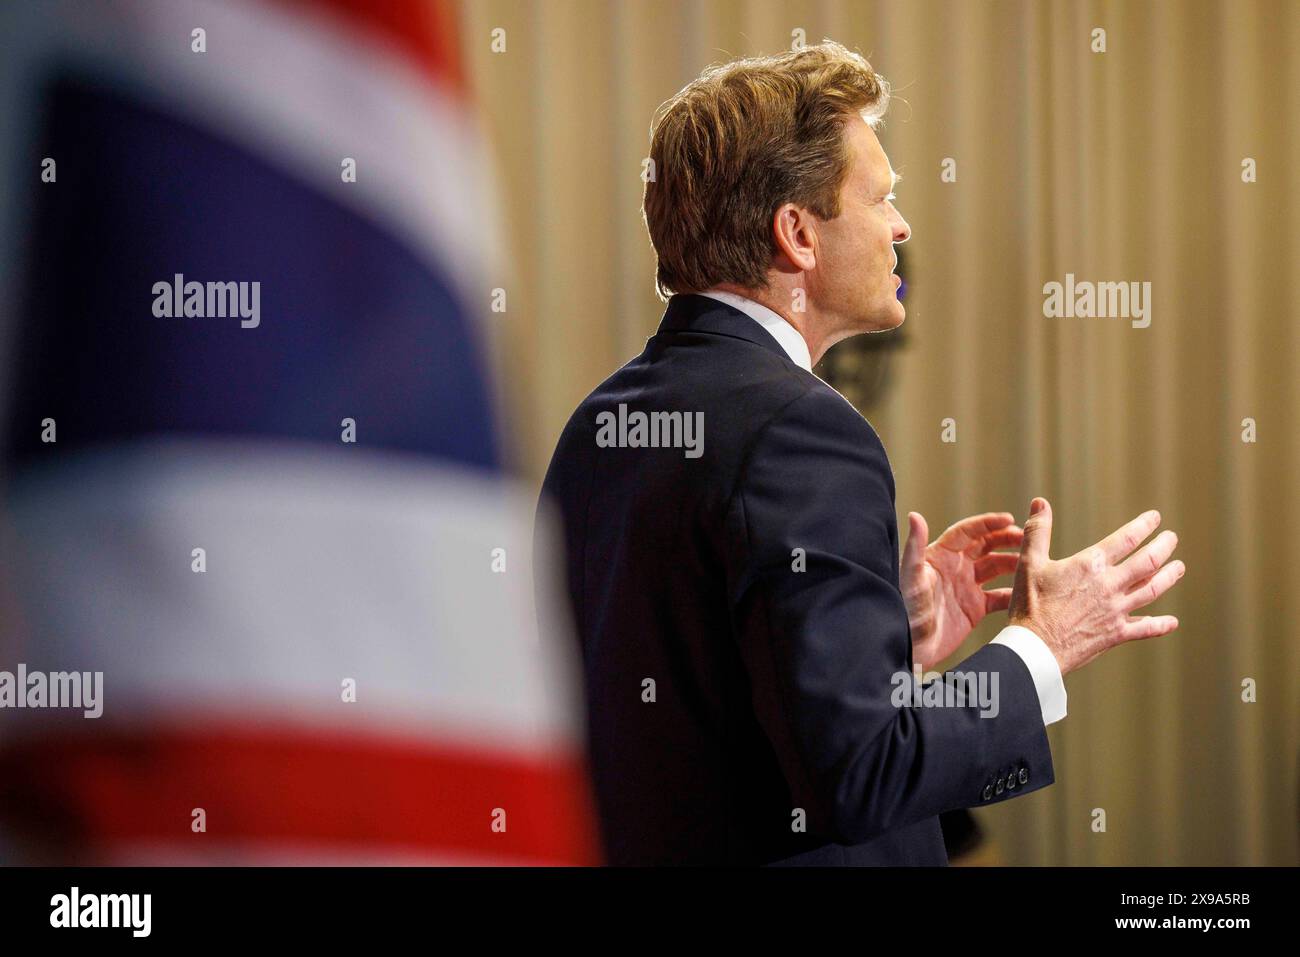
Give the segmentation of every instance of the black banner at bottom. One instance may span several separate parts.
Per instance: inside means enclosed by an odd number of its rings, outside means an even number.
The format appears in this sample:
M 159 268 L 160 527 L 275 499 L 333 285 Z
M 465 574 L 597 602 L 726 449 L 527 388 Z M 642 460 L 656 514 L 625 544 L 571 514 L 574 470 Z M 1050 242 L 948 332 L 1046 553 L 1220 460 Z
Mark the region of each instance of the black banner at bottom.
M 0 923 L 6 941 L 61 937 L 79 946 L 143 944 L 147 941 L 209 944 L 276 941 L 329 944 L 402 942 L 420 934 L 433 946 L 474 942 L 535 947 L 551 942 L 678 942 L 715 936 L 773 942 L 772 935 L 793 934 L 809 945 L 840 937 L 866 945 L 882 936 L 950 945 L 964 940 L 1001 946 L 1043 932 L 1062 940 L 1102 937 L 1185 942 L 1195 936 L 1231 947 L 1249 934 L 1285 932 L 1294 920 L 1295 868 L 1008 868 L 756 870 L 726 869 L 256 868 L 195 868 L 0 868 Z

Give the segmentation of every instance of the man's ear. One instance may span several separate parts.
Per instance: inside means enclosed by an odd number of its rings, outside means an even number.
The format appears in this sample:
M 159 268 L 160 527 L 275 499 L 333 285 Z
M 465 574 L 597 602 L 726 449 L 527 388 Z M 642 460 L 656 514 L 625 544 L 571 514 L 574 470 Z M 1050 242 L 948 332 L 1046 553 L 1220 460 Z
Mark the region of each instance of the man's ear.
M 818 248 L 815 221 L 811 213 L 792 203 L 785 203 L 775 211 L 772 225 L 774 239 L 779 250 L 797 271 L 808 271 L 815 268 Z

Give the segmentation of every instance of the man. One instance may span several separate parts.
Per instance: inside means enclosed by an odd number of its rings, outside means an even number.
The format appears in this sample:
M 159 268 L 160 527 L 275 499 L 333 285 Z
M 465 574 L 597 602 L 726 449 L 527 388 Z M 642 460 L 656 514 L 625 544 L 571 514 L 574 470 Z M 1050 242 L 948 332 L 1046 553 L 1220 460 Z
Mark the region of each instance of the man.
M 667 312 L 643 352 L 598 387 L 576 410 L 560 438 L 542 493 L 558 504 L 565 524 L 567 578 L 582 646 L 592 768 L 607 857 L 613 863 L 947 864 L 938 813 L 1003 801 L 1054 781 L 1046 724 L 1065 716 L 1063 676 L 1118 642 L 1172 632 L 1176 619 L 1130 617 L 1181 576 L 1181 563 L 1165 564 L 1177 539 L 1168 531 L 1123 561 L 1158 525 L 1159 515 L 1147 512 L 1079 556 L 1050 561 L 1051 506 L 1036 497 L 1023 532 L 1009 513 L 989 513 L 958 522 L 930 545 L 925 520 L 915 512 L 900 569 L 893 476 L 882 443 L 866 420 L 810 370 L 832 344 L 852 335 L 895 328 L 903 321 L 893 247 L 911 234 L 893 203 L 894 174 L 872 128 L 887 107 L 888 87 L 862 57 L 830 42 L 773 57 L 742 60 L 708 70 L 662 107 L 651 137 L 655 177 L 646 184 L 644 208 Z M 937 705 L 910 684 L 909 671 L 943 661 L 986 614 L 1009 607 L 1012 625 L 955 669 L 978 678 L 977 686 L 946 676 L 953 697 Z M 1014 570 L 1015 589 L 980 586 Z M 991 702 L 971 689 L 993 689 Z

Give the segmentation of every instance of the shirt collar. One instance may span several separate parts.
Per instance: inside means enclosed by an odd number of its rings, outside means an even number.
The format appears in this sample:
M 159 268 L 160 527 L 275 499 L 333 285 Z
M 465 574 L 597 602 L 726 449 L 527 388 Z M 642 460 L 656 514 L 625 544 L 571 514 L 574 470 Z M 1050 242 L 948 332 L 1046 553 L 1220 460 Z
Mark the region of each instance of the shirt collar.
M 793 362 L 806 371 L 812 372 L 811 356 L 803 336 L 784 317 L 768 307 L 749 298 L 725 290 L 711 289 L 697 294 L 729 305 L 750 317 L 771 334 Z

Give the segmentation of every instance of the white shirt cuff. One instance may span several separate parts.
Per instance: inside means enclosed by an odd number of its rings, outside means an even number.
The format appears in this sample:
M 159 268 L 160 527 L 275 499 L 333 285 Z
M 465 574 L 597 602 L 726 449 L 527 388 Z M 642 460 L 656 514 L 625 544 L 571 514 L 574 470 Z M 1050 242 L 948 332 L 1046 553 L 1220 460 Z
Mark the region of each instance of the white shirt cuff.
M 1043 640 L 1031 630 L 1023 626 L 1007 625 L 991 642 L 1005 645 L 1018 654 L 1028 668 L 1038 696 L 1044 724 L 1049 725 L 1065 717 L 1067 697 L 1060 669 L 1055 657 Z

